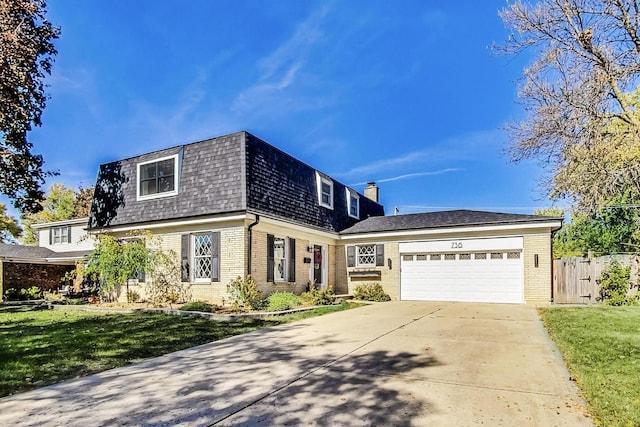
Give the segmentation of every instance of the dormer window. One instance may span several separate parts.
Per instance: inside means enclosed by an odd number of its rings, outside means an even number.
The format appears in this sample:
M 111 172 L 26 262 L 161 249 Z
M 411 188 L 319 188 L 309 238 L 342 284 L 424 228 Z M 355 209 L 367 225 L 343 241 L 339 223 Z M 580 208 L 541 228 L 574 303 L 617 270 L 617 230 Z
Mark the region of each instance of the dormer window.
M 358 193 L 346 187 L 347 208 L 349 216 L 359 220 L 359 197 Z
M 316 173 L 316 178 L 318 197 L 319 201 L 319 205 L 329 209 L 333 209 L 333 181 L 317 172 Z
M 170 156 L 138 164 L 137 167 L 137 177 L 138 181 L 137 190 L 138 200 L 154 198 L 175 195 L 178 193 L 178 169 L 177 165 L 178 155 Z

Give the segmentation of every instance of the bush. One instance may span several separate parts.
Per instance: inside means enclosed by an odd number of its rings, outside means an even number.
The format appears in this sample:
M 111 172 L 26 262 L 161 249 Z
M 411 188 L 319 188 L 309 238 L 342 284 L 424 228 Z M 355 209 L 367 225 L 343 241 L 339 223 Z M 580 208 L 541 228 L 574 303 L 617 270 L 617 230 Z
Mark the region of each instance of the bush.
M 296 295 L 290 292 L 277 292 L 270 295 L 267 300 L 267 305 L 266 309 L 269 311 L 279 311 L 288 310 L 300 306 L 302 303 L 301 299 Z
M 194 302 L 189 302 L 181 306 L 178 310 L 185 311 L 190 311 L 205 312 L 209 313 L 213 312 L 217 309 L 214 305 L 201 301 L 192 301 Z
M 137 291 L 131 290 L 127 292 L 127 302 L 130 303 L 134 303 L 139 301 L 140 299 L 140 295 Z
M 41 289 L 36 286 L 33 286 L 27 289 L 21 289 L 21 294 L 23 294 L 26 298 L 24 299 L 31 300 L 42 299 L 42 293 Z
M 257 310 L 260 306 L 261 300 L 260 293 L 254 280 L 248 275 L 243 278 L 239 276 L 227 285 L 227 291 L 230 296 L 230 301 L 233 308 L 240 310 Z
M 4 291 L 4 294 L 3 299 L 6 301 L 17 301 L 23 299 L 24 299 L 24 297 L 20 292 L 20 291 L 14 288 L 9 288 Z
M 335 299 L 335 295 L 333 291 L 333 287 L 329 286 L 328 288 L 318 290 L 318 289 L 313 288 L 308 291 L 301 294 L 300 298 L 304 305 L 330 305 L 334 303 Z
M 379 283 L 363 283 L 365 284 L 360 284 L 355 287 L 353 294 L 354 299 L 369 301 L 379 302 L 390 301 L 391 299 L 389 295 L 385 293 L 382 287 Z
M 618 261 L 613 261 L 602 273 L 598 280 L 600 284 L 600 292 L 606 304 L 615 306 L 632 305 L 637 301 L 637 296 L 627 295 L 630 288 L 630 267 L 624 267 Z

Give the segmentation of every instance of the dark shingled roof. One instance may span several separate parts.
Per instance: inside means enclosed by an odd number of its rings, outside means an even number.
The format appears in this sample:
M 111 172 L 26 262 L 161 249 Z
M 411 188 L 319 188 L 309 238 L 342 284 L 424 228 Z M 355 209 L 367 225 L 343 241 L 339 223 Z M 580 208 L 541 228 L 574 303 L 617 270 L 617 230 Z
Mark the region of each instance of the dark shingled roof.
M 286 219 L 296 223 L 335 232 L 351 227 L 359 220 L 350 217 L 347 208 L 347 196 L 344 184 L 334 180 L 334 209 L 319 206 L 316 182 L 316 169 L 243 130 L 232 134 L 154 152 L 101 165 L 96 185 L 88 228 L 93 230 L 114 226 L 199 217 L 219 214 L 248 212 Z M 142 162 L 150 161 L 178 154 L 178 194 L 144 200 L 137 200 L 137 165 Z M 360 195 L 360 218 L 384 214 L 383 206 Z
M 89 254 L 92 251 L 80 251 L 60 252 L 56 252 L 44 247 L 34 246 L 16 245 L 0 243 L 0 258 L 30 259 L 31 260 L 44 260 L 49 259 L 53 260 L 57 258 L 81 258 Z
M 452 227 L 532 223 L 563 219 L 561 218 L 543 216 L 466 210 L 452 210 L 446 211 L 388 216 L 370 217 L 341 232 L 341 234 L 353 234 L 379 232 Z

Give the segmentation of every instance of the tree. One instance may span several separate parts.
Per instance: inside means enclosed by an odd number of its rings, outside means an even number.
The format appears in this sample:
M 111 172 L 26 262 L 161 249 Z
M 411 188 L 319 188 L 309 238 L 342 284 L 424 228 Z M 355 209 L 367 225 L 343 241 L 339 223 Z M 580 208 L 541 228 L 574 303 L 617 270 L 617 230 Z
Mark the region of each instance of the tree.
M 572 221 L 566 224 L 554 234 L 553 243 L 554 257 L 571 256 L 581 256 L 591 252 L 596 255 L 611 254 L 629 252 L 638 252 L 640 248 L 640 216 L 637 209 L 621 204 L 605 208 L 593 215 L 573 214 Z
M 111 235 L 99 233 L 96 237 L 96 245 L 94 250 L 89 256 L 86 269 L 85 267 L 82 272 L 85 277 L 93 276 L 98 278 L 103 293 L 110 294 L 119 287 L 127 284 L 128 280 L 134 278 L 142 273 L 147 273 L 153 271 L 161 256 L 161 252 L 146 246 L 146 240 L 151 239 L 151 234 L 145 235 L 146 239 L 139 236 L 132 236 L 135 238 L 128 240 L 121 240 Z
M 33 126 L 41 126 L 41 116 L 46 105 L 47 97 L 44 92 L 46 75 L 50 74 L 54 56 L 57 52 L 52 41 L 59 37 L 59 29 L 46 20 L 46 2 L 42 0 L 0 0 L 0 192 L 12 199 L 14 206 L 24 212 L 36 212 L 42 207 L 38 202 L 45 198 L 41 187 L 47 177 L 54 174 L 43 170 L 43 156 L 32 153 L 33 145 L 26 136 Z
M 509 148 L 513 160 L 537 158 L 546 166 L 549 173 L 545 188 L 552 198 L 566 198 L 572 201 L 576 211 L 593 214 L 616 198 L 626 194 L 640 201 L 640 114 L 639 110 L 640 56 L 640 4 L 630 0 L 541 0 L 535 5 L 517 0 L 501 11 L 500 15 L 507 26 L 514 31 L 505 44 L 496 48 L 498 52 L 515 55 L 531 50 L 537 59 L 524 70 L 519 93 L 527 114 L 525 121 L 507 126 L 512 142 Z
M 5 205 L 0 203 L 0 242 L 6 242 L 10 240 L 19 238 L 22 234 L 22 230 L 18 223 L 16 219 L 8 215 Z
M 31 227 L 34 224 L 72 219 L 85 217 L 89 215 L 91 203 L 91 198 L 93 194 L 93 187 L 84 188 L 80 187 L 76 190 L 67 187 L 59 183 L 53 183 L 49 189 L 42 202 L 39 202 L 41 209 L 36 213 L 26 213 L 22 215 L 22 223 L 24 227 L 24 235 L 21 241 L 26 244 L 37 244 L 37 235 Z
M 551 217 L 564 217 L 566 211 L 564 208 L 558 207 L 549 207 L 547 208 L 541 208 L 537 209 L 534 211 L 534 215 L 546 216 Z

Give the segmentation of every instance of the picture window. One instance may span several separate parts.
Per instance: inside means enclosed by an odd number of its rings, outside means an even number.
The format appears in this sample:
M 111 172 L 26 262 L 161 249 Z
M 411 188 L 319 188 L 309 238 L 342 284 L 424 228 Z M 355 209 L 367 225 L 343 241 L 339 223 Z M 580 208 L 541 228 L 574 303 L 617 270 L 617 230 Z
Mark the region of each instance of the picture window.
M 137 172 L 138 180 L 138 200 L 143 199 L 167 196 L 177 194 L 177 163 L 178 155 L 138 164 Z

